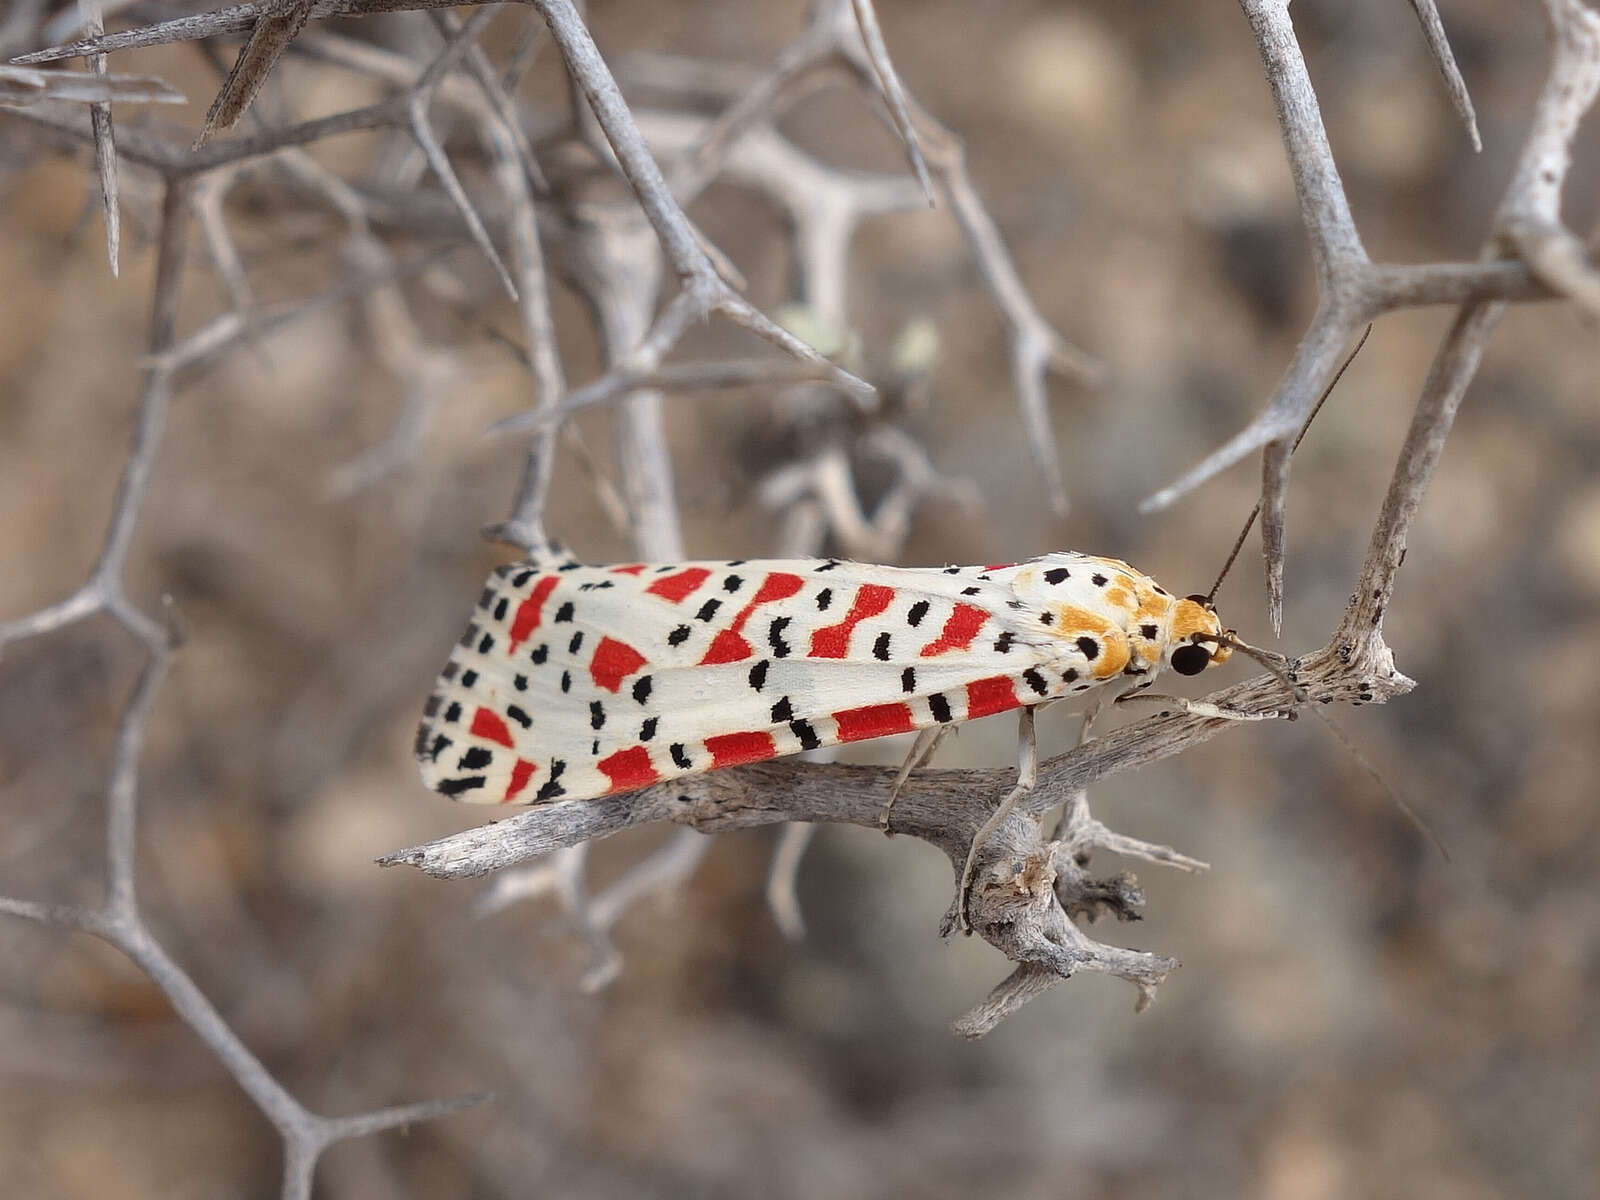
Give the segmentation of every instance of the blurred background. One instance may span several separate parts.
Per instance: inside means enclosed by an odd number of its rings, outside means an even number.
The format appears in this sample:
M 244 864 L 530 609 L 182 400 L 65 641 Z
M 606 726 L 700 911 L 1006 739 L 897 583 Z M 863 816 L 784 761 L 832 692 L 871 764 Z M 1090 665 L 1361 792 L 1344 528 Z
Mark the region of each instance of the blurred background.
M 383 352 L 382 310 L 358 302 L 289 325 L 185 378 L 131 555 L 130 591 L 148 612 L 170 593 L 191 632 L 158 698 L 141 760 L 140 902 L 162 941 L 286 1088 L 323 1114 L 489 1089 L 493 1104 L 410 1130 L 335 1146 L 318 1171 L 323 1196 L 550 1197 L 1584 1197 L 1600 1167 L 1600 759 L 1600 439 L 1594 327 L 1565 305 L 1514 308 L 1487 354 L 1418 522 L 1385 628 L 1414 694 L 1337 718 L 1452 851 L 1444 862 L 1315 721 L 1244 728 L 1091 793 L 1101 820 L 1212 863 L 1199 877 L 1135 866 L 1149 900 L 1145 922 L 1094 934 L 1183 960 L 1146 1014 L 1126 983 L 1073 978 L 975 1044 L 947 1031 L 1010 967 L 990 946 L 937 938 L 951 870 L 929 846 L 854 828 L 821 828 L 799 874 L 806 939 L 785 940 L 762 899 L 776 829 L 720 838 L 686 887 L 643 899 L 614 930 L 625 969 L 601 995 L 583 994 L 584 942 L 548 900 L 475 919 L 476 883 L 441 883 L 372 859 L 482 819 L 421 788 L 409 748 L 421 704 L 490 567 L 510 556 L 476 532 L 507 514 L 526 443 L 481 435 L 529 402 L 516 313 L 470 246 L 398 288 L 435 390 L 413 454 L 355 488 L 349 467 L 401 422 L 421 368 Z M 1235 6 L 879 0 L 886 41 L 910 92 L 965 141 L 972 175 L 1043 315 L 1110 371 L 1100 391 L 1051 382 L 1056 442 L 1073 508 L 1052 515 L 1017 412 L 1001 319 L 946 207 L 874 218 L 852 244 L 848 320 L 871 376 L 909 325 L 937 331 L 937 360 L 885 417 L 949 477 L 915 506 L 900 562 L 999 562 L 1065 547 L 1125 558 L 1181 594 L 1207 588 L 1255 497 L 1259 470 L 1244 463 L 1162 515 L 1135 506 L 1244 425 L 1270 393 L 1316 305 L 1310 261 L 1256 48 Z M 110 279 L 89 160 L 0 113 L 0 619 L 21 616 L 76 589 L 99 551 L 135 413 L 160 195 L 150 175 L 126 168 L 123 274 Z M 96 940 L 0 921 L 0 1195 L 258 1198 L 278 1191 L 278 1137 L 145 977 Z M 1473 155 L 1406 5 L 1300 1 L 1292 11 L 1360 229 L 1375 260 L 1474 259 L 1511 169 L 1548 61 L 1540 6 L 1459 0 L 1444 13 L 1484 134 Z M 126 635 L 99 620 L 7 647 L 0 663 L 0 893 L 85 904 L 102 895 L 105 772 L 118 715 L 141 661 Z M 1294 460 L 1283 651 L 1320 647 L 1344 608 L 1422 379 L 1451 314 L 1440 308 L 1385 317 Z M 858 444 L 870 430 L 839 403 L 795 413 L 757 391 L 669 396 L 665 409 L 688 553 L 743 558 L 781 551 L 785 515 L 762 503 L 761 486 L 816 436 Z M 804 28 L 804 5 L 618 2 L 590 12 L 603 52 L 644 79 L 650 52 L 760 68 Z M 339 221 L 265 169 L 228 194 L 226 215 L 261 303 L 304 297 L 346 272 Z M 690 210 L 771 312 L 794 295 L 786 228 L 770 201 L 717 183 Z M 902 174 L 903 152 L 856 90 L 813 95 L 780 124 L 810 154 L 853 169 Z M 580 419 L 594 465 L 562 449 L 549 527 L 591 562 L 631 556 L 593 482 L 613 472 L 605 413 Z M 112 69 L 159 74 L 192 98 L 188 109 L 119 110 L 118 119 L 188 143 L 217 84 L 205 57 L 183 44 L 116 56 Z M 375 84 L 316 59 L 289 57 L 261 99 L 270 115 L 316 116 L 377 98 Z M 1218 600 L 1242 636 L 1271 645 L 1254 540 Z M 582 302 L 558 289 L 555 312 L 571 381 L 602 370 Z M 1001 764 L 1013 753 L 1013 724 L 1002 718 L 966 728 L 940 761 Z M 352 181 L 384 165 L 385 134 L 321 142 L 316 160 Z M 193 235 L 179 330 L 192 332 L 225 302 Z M 594 847 L 595 886 L 617 879 L 671 832 L 643 829 Z M 1591 228 L 1600 159 L 1592 129 L 1576 148 L 1568 221 Z M 759 354 L 750 337 L 717 320 L 692 333 L 679 358 Z M 520 97 L 555 127 L 565 92 L 548 46 Z M 395 49 L 431 45 L 421 16 L 336 25 Z M 486 175 L 469 136 L 450 148 L 470 187 Z M 868 455 L 856 465 L 866 503 L 887 487 Z M 1065 750 L 1076 723 L 1052 713 L 1043 746 Z M 511 13 L 484 40 L 500 54 L 525 19 Z M 875 762 L 900 758 L 890 742 L 858 748 Z

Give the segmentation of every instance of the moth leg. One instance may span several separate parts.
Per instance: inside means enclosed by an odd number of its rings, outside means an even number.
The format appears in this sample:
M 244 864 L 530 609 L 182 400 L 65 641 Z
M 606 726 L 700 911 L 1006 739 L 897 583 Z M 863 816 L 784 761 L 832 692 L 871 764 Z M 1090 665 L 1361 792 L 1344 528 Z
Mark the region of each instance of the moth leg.
M 1019 741 L 1018 776 L 1016 784 L 974 836 L 959 880 L 952 914 L 954 928 L 964 933 L 971 931 L 967 912 L 967 901 L 978 853 L 998 826 L 1009 816 L 1019 801 L 1035 788 L 1037 773 L 1037 749 L 1035 733 L 1035 715 L 1032 707 L 1023 707 L 1019 714 Z M 953 923 L 947 918 L 947 926 Z
M 950 725 L 940 725 L 919 731 L 915 740 L 890 788 L 888 797 L 879 816 L 879 825 L 886 836 L 893 836 L 890 826 L 892 809 L 910 774 L 927 763 L 945 738 L 955 727 Z
M 1089 739 L 1089 731 L 1093 724 L 1098 718 L 1104 706 L 1106 696 L 1102 692 L 1095 695 L 1083 710 L 1081 715 L 1082 721 L 1076 746 L 1081 748 Z M 1149 684 L 1143 684 L 1138 687 L 1145 687 Z
M 1090 728 L 1101 712 L 1105 701 L 1105 694 L 1102 692 L 1095 695 L 1081 713 L 1081 723 L 1075 748 L 1081 748 L 1089 739 Z M 1050 840 L 1059 841 L 1065 836 L 1075 804 L 1086 804 L 1086 790 L 1080 788 L 1063 806 L 1059 814 L 1054 832 Z
M 1114 702 L 1118 704 L 1134 700 L 1143 701 L 1154 701 L 1168 704 L 1190 715 L 1208 718 L 1240 722 L 1251 722 L 1280 719 L 1296 719 L 1293 712 L 1272 711 L 1260 713 L 1251 713 L 1236 709 L 1229 709 L 1201 701 L 1194 701 L 1183 697 L 1147 692 L 1137 688 L 1117 696 Z

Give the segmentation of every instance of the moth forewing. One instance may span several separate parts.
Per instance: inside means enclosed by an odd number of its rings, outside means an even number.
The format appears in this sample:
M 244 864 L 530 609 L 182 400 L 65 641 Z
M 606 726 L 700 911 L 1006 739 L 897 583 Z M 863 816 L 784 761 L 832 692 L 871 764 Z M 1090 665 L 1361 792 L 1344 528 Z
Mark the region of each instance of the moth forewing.
M 470 625 L 442 672 L 417 734 L 416 749 L 427 785 L 460 799 L 488 803 L 527 803 L 596 797 L 718 768 L 965 721 L 1085 692 L 1125 675 L 1151 677 L 1164 663 L 1182 602 L 1121 561 L 1067 552 L 1016 564 L 984 567 L 898 568 L 831 560 L 771 560 L 587 567 L 573 562 L 513 563 L 492 573 Z

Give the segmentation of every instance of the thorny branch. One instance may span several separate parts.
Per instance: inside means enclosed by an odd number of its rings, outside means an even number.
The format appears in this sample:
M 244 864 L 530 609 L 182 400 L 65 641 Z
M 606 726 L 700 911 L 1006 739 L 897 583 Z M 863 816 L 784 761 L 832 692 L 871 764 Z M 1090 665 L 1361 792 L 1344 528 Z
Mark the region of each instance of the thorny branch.
M 843 285 L 850 233 L 862 217 L 910 203 L 903 181 L 868 180 L 808 163 L 775 131 L 778 117 L 840 71 L 865 95 L 881 99 L 927 189 L 950 206 L 1010 327 L 1014 378 L 1034 454 L 1063 502 L 1043 384 L 1046 369 L 1091 382 L 1098 368 L 1051 329 L 1025 291 L 966 170 L 960 144 L 904 93 L 867 0 L 824 0 L 802 35 L 701 126 L 630 107 L 569 0 L 533 0 L 631 190 L 634 201 L 593 203 L 549 174 L 509 97 L 527 57 L 498 79 L 477 43 L 490 15 L 440 23 L 445 44 L 408 57 L 305 28 L 322 17 L 458 7 L 452 0 L 291 0 L 213 10 L 107 36 L 87 2 L 82 41 L 24 56 L 18 64 L 91 57 L 92 75 L 0 67 L 13 118 L 55 138 L 93 146 L 116 263 L 116 162 L 156 173 L 166 192 L 139 418 L 103 551 L 87 583 L 64 600 L 0 626 L 0 646 L 105 612 L 146 650 L 146 666 L 122 714 L 108 788 L 107 903 L 91 910 L 4 899 L 3 911 L 106 938 L 139 963 L 278 1127 L 286 1142 L 284 1195 L 307 1195 L 317 1154 L 335 1140 L 451 1111 L 477 1097 L 330 1120 L 306 1112 L 271 1076 L 148 933 L 136 906 L 132 864 L 143 726 L 178 640 L 170 622 L 149 617 L 125 598 L 123 574 L 179 370 L 244 342 L 286 314 L 256 312 L 226 225 L 225 192 L 246 165 L 293 177 L 346 217 L 362 269 L 300 312 L 377 292 L 406 271 L 374 243 L 374 226 L 475 243 L 518 304 L 535 397 L 516 427 L 535 430 L 510 518 L 491 532 L 523 549 L 541 546 L 559 420 L 583 403 L 615 402 L 622 514 L 640 557 L 678 558 L 682 544 L 659 388 L 717 383 L 747 368 L 671 366 L 662 361 L 688 327 L 715 311 L 755 331 L 848 391 L 859 381 L 739 297 L 716 250 L 682 209 L 712 178 L 740 176 L 789 206 L 809 286 L 804 298 L 821 320 L 846 324 Z M 1265 64 L 1317 268 L 1322 304 L 1277 390 L 1256 422 L 1149 503 L 1164 506 L 1253 451 L 1263 449 L 1263 532 L 1273 624 L 1281 619 L 1288 448 L 1350 335 L 1379 314 L 1424 303 L 1462 306 L 1425 386 L 1349 610 L 1329 643 L 1292 663 L 1295 682 L 1314 703 L 1381 701 L 1409 689 L 1382 638 L 1382 623 L 1415 512 L 1491 331 L 1506 303 L 1564 296 L 1600 312 L 1594 263 L 1558 214 L 1574 131 L 1600 85 L 1600 24 L 1578 0 L 1546 0 L 1556 55 L 1520 162 L 1478 263 L 1388 266 L 1369 261 L 1355 226 L 1283 0 L 1241 0 Z M 733 770 L 624 797 L 547 808 L 389 856 L 445 877 L 476 875 L 549 853 L 530 875 L 505 877 L 485 906 L 539 891 L 559 894 L 592 948 L 591 985 L 611 977 L 621 962 L 606 932 L 637 896 L 689 877 L 705 850 L 701 833 L 768 823 L 839 821 L 875 828 L 891 771 L 783 761 Z M 1180 713 L 1145 717 L 1042 765 L 1039 786 L 984 849 L 972 903 L 973 926 L 1019 966 L 958 1028 L 975 1036 L 1079 968 L 1130 979 L 1146 1001 L 1175 964 L 1169 958 L 1099 944 L 1077 928 L 1077 917 L 1134 915 L 1141 900 L 1131 878 L 1091 879 L 1081 862 L 1098 848 L 1195 869 L 1191 858 L 1111 833 L 1089 816 L 1083 791 L 1097 779 L 1178 753 L 1223 731 L 1224 723 Z M 247 46 L 213 106 L 201 138 L 244 114 L 283 53 L 312 54 L 384 81 L 395 93 L 366 107 L 288 125 L 259 120 L 251 132 L 193 149 L 145 129 L 112 126 L 109 101 L 167 98 L 156 82 L 105 74 L 105 55 L 125 48 L 245 33 Z M 925 771 L 898 801 L 895 830 L 939 845 L 958 867 L 1010 771 Z M 399 133 L 428 164 L 448 200 L 377 186 L 352 187 L 317 167 L 297 148 L 363 128 Z M 605 342 L 607 374 L 569 392 L 548 303 L 551 267 L 582 287 Z M 233 310 L 180 341 L 175 321 L 187 223 L 195 209 Z M 598 897 L 585 891 L 583 845 L 652 819 L 687 826 L 656 855 Z M 826 454 L 799 466 L 775 493 L 823 515 L 795 537 L 869 526 L 848 508 L 849 464 Z M 492 204 L 463 186 L 429 115 L 433 104 L 465 119 L 494 166 Z M 929 466 L 891 424 L 875 435 L 904 472 L 905 492 L 877 534 L 892 549 Z M 1427 42 L 1471 140 L 1478 142 L 1472 108 L 1431 0 L 1414 0 Z M 1281 680 L 1266 675 L 1208 698 L 1251 713 L 1293 705 Z M 675 121 L 686 131 L 665 174 L 644 143 Z M 659 247 L 682 290 L 658 313 Z M 1066 803 L 1057 838 L 1042 838 L 1037 817 Z M 792 844 L 773 891 L 779 905 L 797 860 Z M 614 164 L 589 158 L 587 172 L 608 175 Z
M 1382 638 L 1382 621 L 1416 511 L 1489 335 L 1506 301 L 1546 295 L 1531 261 L 1508 263 L 1489 253 L 1482 265 L 1373 266 L 1355 229 L 1292 29 L 1282 4 L 1244 2 L 1268 70 L 1324 292 L 1323 307 L 1267 414 L 1158 501 L 1169 501 L 1254 448 L 1268 446 L 1263 494 L 1273 620 L 1280 621 L 1287 451 L 1351 334 L 1378 313 L 1407 305 L 1451 301 L 1463 305 L 1426 384 L 1359 578 L 1355 599 L 1328 644 L 1291 662 L 1292 678 L 1311 702 L 1382 702 L 1411 688 Z M 1091 878 L 1077 863 L 1086 846 L 1072 831 L 1104 830 L 1085 815 L 1059 841 L 1043 838 L 1036 819 L 1055 805 L 1081 806 L 1083 789 L 1096 780 L 1182 751 L 1223 731 L 1227 723 L 1178 713 L 1147 718 L 1100 737 L 1043 765 L 1038 786 L 985 849 L 971 905 L 973 927 L 1020 967 L 956 1027 L 974 1037 L 1079 968 L 1105 971 L 1135 982 L 1145 1003 L 1175 964 L 1168 958 L 1107 947 L 1081 934 L 1071 917 L 1102 912 L 1132 915 L 1136 894 Z M 837 821 L 874 827 L 894 772 L 888 769 L 775 762 L 649 790 L 623 802 L 558 805 L 389 856 L 443 877 L 471 875 L 602 836 L 644 820 L 669 819 L 707 832 L 784 821 Z M 1508 191 L 1492 247 L 1511 237 L 1512 217 L 1534 207 L 1540 228 L 1559 230 L 1558 202 L 1575 124 L 1592 103 L 1600 64 L 1592 13 L 1576 4 L 1549 5 L 1557 52 L 1519 170 Z M 939 845 L 959 870 L 972 836 L 1011 781 L 1011 770 L 920 772 L 896 809 L 896 829 Z M 1293 708 L 1294 700 L 1275 676 L 1265 676 L 1206 698 L 1215 705 L 1255 713 Z M 1124 844 L 1115 848 L 1169 863 L 1180 857 L 1168 850 Z M 1440 61 L 1448 79 L 1457 80 L 1452 62 Z M 1112 834 L 1094 844 L 1112 849 Z
M 1593 13 L 1576 2 L 1546 4 L 1557 53 L 1523 158 L 1537 160 L 1538 171 L 1521 170 L 1511 183 L 1480 265 L 1425 265 L 1405 267 L 1372 263 L 1362 245 L 1322 123 L 1319 106 L 1284 0 L 1241 0 L 1263 59 L 1316 268 L 1321 297 L 1317 313 L 1268 405 L 1249 426 L 1179 479 L 1144 502 L 1145 511 L 1164 508 L 1255 450 L 1263 449 L 1262 528 L 1270 617 L 1275 631 L 1282 627 L 1283 567 L 1290 447 L 1336 367 L 1342 350 L 1361 328 L 1388 311 L 1425 304 L 1462 302 L 1458 287 L 1469 286 L 1476 301 L 1524 299 L 1529 282 L 1543 285 L 1547 296 L 1574 299 L 1597 311 L 1592 290 L 1595 272 L 1553 210 L 1565 175 L 1571 137 L 1593 100 Z M 1417 4 L 1431 47 L 1476 146 L 1476 126 L 1432 4 Z M 1540 245 L 1560 245 L 1563 268 L 1539 267 L 1535 255 L 1502 252 L 1515 246 L 1517 222 L 1510 216 L 1536 206 Z M 1516 260 L 1517 274 L 1496 274 L 1506 259 Z

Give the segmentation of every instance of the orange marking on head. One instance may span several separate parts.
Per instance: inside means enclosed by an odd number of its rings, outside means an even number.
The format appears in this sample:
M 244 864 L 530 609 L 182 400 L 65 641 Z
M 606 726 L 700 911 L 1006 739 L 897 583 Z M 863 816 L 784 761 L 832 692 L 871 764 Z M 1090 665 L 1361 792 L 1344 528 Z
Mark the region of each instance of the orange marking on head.
M 1177 602 L 1173 611 L 1171 639 L 1174 646 L 1190 641 L 1194 634 L 1220 635 L 1224 632 L 1220 621 L 1214 612 L 1194 601 L 1185 599 Z M 1230 647 L 1209 642 L 1205 645 L 1212 653 L 1211 665 L 1221 664 L 1231 657 L 1232 651 Z
M 1220 632 L 1220 623 L 1214 614 L 1195 601 L 1185 599 L 1177 602 L 1172 619 L 1172 639 L 1174 643 L 1188 641 L 1194 633 L 1216 634 Z

